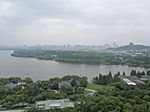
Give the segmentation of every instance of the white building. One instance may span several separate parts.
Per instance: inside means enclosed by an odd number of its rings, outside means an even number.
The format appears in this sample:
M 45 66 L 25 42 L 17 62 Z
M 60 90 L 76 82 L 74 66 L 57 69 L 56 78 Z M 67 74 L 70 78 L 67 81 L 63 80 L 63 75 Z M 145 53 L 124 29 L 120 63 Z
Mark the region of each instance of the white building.
M 136 83 L 135 83 L 130 80 L 126 78 L 124 78 L 123 81 L 128 85 L 136 85 Z

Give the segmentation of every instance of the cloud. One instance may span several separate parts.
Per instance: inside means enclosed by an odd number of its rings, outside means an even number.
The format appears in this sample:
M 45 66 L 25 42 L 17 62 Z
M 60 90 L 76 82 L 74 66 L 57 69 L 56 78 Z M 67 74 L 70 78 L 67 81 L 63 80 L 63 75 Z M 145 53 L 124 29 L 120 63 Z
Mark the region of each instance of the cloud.
M 96 0 L 36 0 L 0 0 L 0 33 L 1 35 L 0 40 L 0 44 L 10 44 L 8 40 L 15 44 L 19 43 L 23 44 L 48 43 L 58 43 L 58 44 L 62 43 L 79 44 L 77 43 L 86 44 L 101 44 L 116 41 L 120 43 L 124 43 L 130 41 L 135 41 L 139 43 L 141 42 L 143 43 L 150 44 L 150 38 L 148 37 L 150 33 L 150 1 L 148 0 L 141 1 L 141 0 Z

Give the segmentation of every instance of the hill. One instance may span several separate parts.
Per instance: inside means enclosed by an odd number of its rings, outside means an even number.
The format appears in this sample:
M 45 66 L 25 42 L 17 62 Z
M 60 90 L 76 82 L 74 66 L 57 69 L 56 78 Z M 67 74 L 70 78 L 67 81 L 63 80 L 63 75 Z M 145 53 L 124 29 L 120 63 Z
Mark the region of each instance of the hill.
M 132 43 L 131 43 L 128 45 L 119 47 L 114 49 L 114 50 L 119 51 L 127 51 L 134 50 L 132 51 L 139 50 L 148 50 L 149 49 L 150 51 L 150 46 L 139 45 L 135 45 Z

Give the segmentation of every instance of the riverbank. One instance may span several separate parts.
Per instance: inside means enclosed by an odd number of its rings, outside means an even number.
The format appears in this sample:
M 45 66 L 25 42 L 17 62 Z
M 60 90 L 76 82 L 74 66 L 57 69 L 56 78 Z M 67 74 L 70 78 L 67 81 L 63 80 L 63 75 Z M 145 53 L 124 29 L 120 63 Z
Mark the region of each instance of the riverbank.
M 44 80 L 57 76 L 62 77 L 67 74 L 68 75 L 74 75 L 83 76 L 87 76 L 89 80 L 92 80 L 92 78 L 100 73 L 104 74 L 108 74 L 108 71 L 111 71 L 113 75 L 114 74 L 118 73 L 119 70 L 122 75 L 124 71 L 128 76 L 132 70 L 140 71 L 140 72 L 149 70 L 148 68 L 138 67 L 133 67 L 125 65 L 98 65 L 80 64 L 63 63 L 55 62 L 57 61 L 45 60 L 38 60 L 34 58 L 22 58 L 14 57 L 10 55 L 11 53 L 12 55 L 13 51 L 0 51 L 0 62 L 4 64 L 1 64 L 0 67 L 0 77 L 10 77 L 15 76 L 24 78 L 28 76 L 32 78 L 32 79 L 36 81 L 39 80 Z

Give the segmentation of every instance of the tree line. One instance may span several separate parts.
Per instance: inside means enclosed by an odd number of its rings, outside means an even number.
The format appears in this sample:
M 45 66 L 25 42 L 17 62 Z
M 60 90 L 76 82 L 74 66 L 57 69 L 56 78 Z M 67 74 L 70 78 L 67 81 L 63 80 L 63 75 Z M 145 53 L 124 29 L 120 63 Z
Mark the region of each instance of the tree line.
M 136 76 L 140 78 L 143 76 L 148 75 L 146 76 L 150 76 L 150 70 L 146 71 L 148 72 L 142 71 L 142 72 L 134 70 L 132 70 L 130 76 Z
M 21 50 L 15 50 L 12 56 L 20 57 L 24 57 L 35 58 L 43 60 L 54 60 L 60 62 L 77 63 L 94 64 L 106 64 L 117 65 L 121 64 L 123 65 L 140 66 L 144 66 L 149 67 L 150 65 L 150 59 L 149 55 L 140 55 L 134 56 L 125 54 L 123 55 L 119 55 L 111 53 L 104 53 L 94 52 L 76 51 L 62 51 L 56 50 L 52 51 L 48 50 L 27 50 L 23 49 Z

